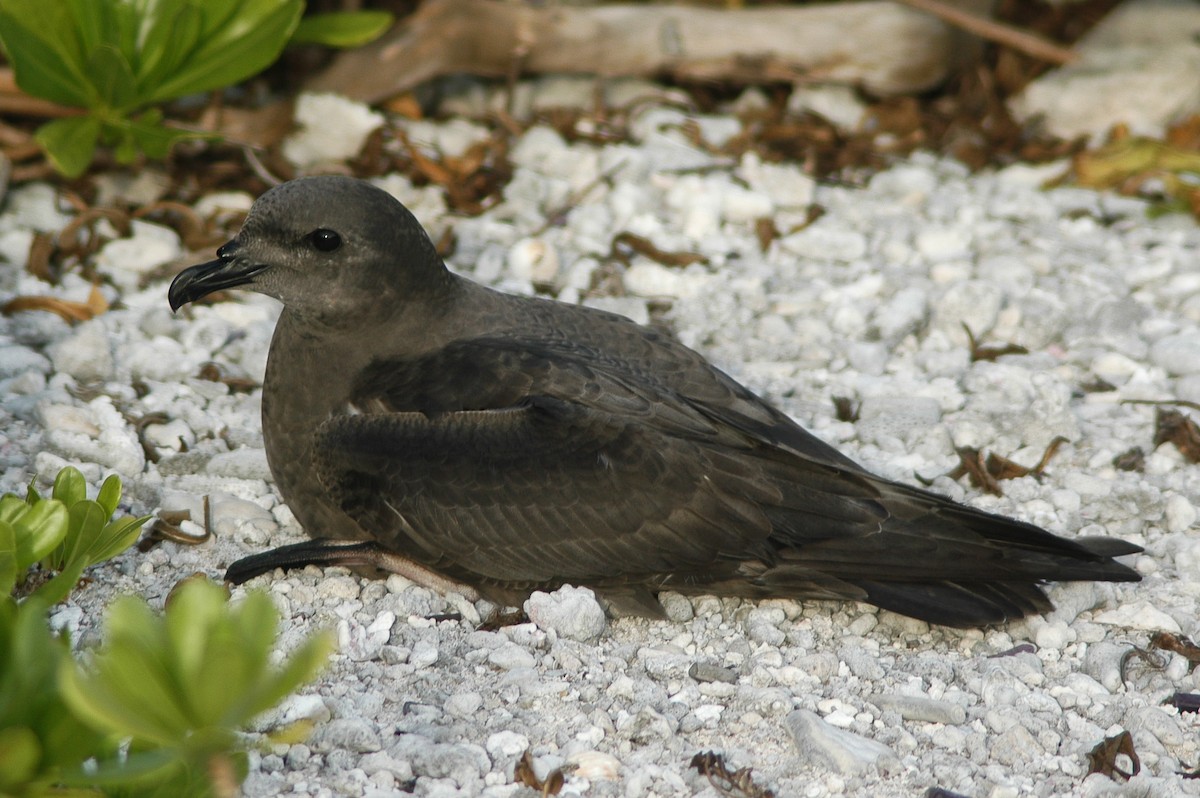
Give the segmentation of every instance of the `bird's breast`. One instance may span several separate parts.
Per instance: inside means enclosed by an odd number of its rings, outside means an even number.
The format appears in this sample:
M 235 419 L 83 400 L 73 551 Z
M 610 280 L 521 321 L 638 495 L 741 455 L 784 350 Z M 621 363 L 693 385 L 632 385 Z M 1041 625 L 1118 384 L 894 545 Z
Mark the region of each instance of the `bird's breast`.
M 313 451 L 314 432 L 333 414 L 347 412 L 351 382 L 347 375 L 355 370 L 354 355 L 303 337 L 289 335 L 292 322 L 284 312 L 276 329 L 268 360 L 263 389 L 262 422 L 265 449 L 270 469 L 282 497 L 310 537 L 340 539 L 361 539 L 366 537 L 360 528 L 328 499 L 326 490 L 320 482 Z

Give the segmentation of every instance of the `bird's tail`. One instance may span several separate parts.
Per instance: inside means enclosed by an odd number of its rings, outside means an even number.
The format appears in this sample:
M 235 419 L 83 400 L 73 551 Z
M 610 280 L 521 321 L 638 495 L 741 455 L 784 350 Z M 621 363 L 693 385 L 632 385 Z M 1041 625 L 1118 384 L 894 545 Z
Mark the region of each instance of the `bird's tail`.
M 889 513 L 876 533 L 857 537 L 838 536 L 779 552 L 779 559 L 753 576 L 752 581 L 774 595 L 831 595 L 865 601 L 885 609 L 938 624 L 965 628 L 997 623 L 1053 609 L 1041 586 L 1052 581 L 1139 582 L 1139 573 L 1112 558 L 1141 552 L 1142 548 L 1124 541 L 1106 538 L 1064 539 L 1033 525 L 971 508 L 912 487 L 883 483 L 880 500 Z

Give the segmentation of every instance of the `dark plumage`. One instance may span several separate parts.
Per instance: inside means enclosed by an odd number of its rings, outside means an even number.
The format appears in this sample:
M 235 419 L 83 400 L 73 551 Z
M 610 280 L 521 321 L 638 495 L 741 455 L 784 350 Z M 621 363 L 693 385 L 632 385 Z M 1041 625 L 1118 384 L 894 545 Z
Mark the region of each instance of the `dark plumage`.
M 221 288 L 243 287 L 278 298 L 285 304 L 274 335 L 263 392 L 263 422 L 267 457 L 282 495 L 313 540 L 246 559 L 232 566 L 228 577 L 239 582 L 277 566 L 332 562 L 392 566 L 405 559 L 503 602 L 566 583 L 589 586 L 613 603 L 645 613 L 662 612 L 654 594 L 663 589 L 690 594 L 859 600 L 939 624 L 967 626 L 1003 621 L 1050 608 L 1039 584 L 1047 580 L 1137 581 L 1137 573 L 1110 558 L 1141 550 L 1117 539 L 1062 539 L 1031 525 L 972 509 L 923 490 L 877 478 L 817 439 L 679 342 L 622 317 L 554 301 L 501 294 L 449 273 L 416 219 L 395 199 L 366 183 L 342 177 L 312 177 L 273 188 L 256 202 L 238 237 L 218 250 L 219 259 L 181 272 L 169 290 L 173 309 Z

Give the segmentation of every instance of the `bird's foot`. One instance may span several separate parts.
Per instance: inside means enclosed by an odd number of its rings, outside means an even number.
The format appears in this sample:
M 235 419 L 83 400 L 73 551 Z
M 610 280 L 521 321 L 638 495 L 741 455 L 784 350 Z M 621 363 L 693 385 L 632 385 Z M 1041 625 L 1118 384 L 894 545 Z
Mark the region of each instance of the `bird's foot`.
M 231 564 L 225 573 L 225 581 L 237 585 L 278 568 L 286 570 L 308 566 L 341 566 L 353 569 L 398 574 L 422 586 L 440 593 L 456 592 L 473 602 L 479 599 L 477 591 L 463 584 L 449 579 L 422 565 L 391 551 L 384 549 L 374 542 L 351 542 L 314 539 L 295 544 L 286 545 L 240 559 Z

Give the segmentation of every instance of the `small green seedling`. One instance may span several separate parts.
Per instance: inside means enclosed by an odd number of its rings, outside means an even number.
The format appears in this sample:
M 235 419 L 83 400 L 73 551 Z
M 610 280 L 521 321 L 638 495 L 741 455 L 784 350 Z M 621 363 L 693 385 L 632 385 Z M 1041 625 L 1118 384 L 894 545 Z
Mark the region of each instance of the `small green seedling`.
M 23 584 L 27 573 L 32 566 L 48 555 L 65 539 L 70 514 L 62 503 L 54 500 L 26 501 L 13 494 L 7 494 L 0 498 L 0 596 L 9 596 L 18 585 Z
M 113 146 L 119 163 L 131 163 L 141 151 L 152 158 L 164 158 L 174 143 L 185 138 L 212 138 L 209 134 L 165 126 L 159 104 L 181 97 L 228 87 L 254 75 L 273 63 L 295 34 L 301 41 L 351 47 L 376 37 L 391 24 L 392 15 L 381 12 L 315 15 L 301 23 L 305 0 L 21 0 L 0 0 L 0 40 L 14 69 L 17 84 L 24 92 L 85 112 L 48 122 L 35 135 L 56 169 L 70 177 L 81 175 L 92 161 L 98 145 Z
M 76 468 L 66 467 L 57 475 L 51 498 L 42 498 L 31 485 L 24 500 L 12 494 L 0 496 L 0 595 L 7 596 L 24 583 L 28 572 L 38 562 L 44 570 L 58 573 L 32 592 L 52 604 L 61 601 L 69 594 L 87 567 L 115 556 L 132 545 L 149 517 L 124 517 L 110 521 L 117 508 L 121 495 L 121 484 L 117 475 L 110 475 L 103 484 L 95 500 L 86 499 L 86 480 Z

